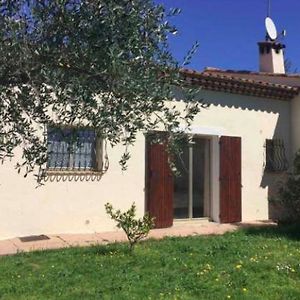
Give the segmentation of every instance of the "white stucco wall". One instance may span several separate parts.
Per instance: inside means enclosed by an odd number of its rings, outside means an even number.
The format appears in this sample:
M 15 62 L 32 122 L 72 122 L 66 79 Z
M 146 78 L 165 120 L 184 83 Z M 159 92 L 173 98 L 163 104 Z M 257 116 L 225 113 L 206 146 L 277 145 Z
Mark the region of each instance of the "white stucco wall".
M 260 72 L 285 74 L 284 58 L 283 51 L 281 48 L 278 53 L 273 49 L 272 50 L 271 48 L 269 53 L 264 53 L 259 55 L 259 68 Z
M 123 210 L 128 209 L 134 200 L 137 205 L 138 214 L 142 215 L 144 211 L 144 155 L 145 147 L 142 133 L 138 139 L 135 147 L 131 150 L 132 160 L 127 171 L 122 173 L 119 163 L 123 149 L 122 147 L 109 149 L 110 168 L 108 172 L 99 180 L 65 181 L 61 180 L 47 181 L 44 186 L 37 188 L 37 184 L 32 175 L 25 178 L 17 173 L 13 166 L 13 162 L 0 165 L 0 239 L 18 236 L 23 236 L 35 234 L 68 233 L 81 233 L 113 230 L 115 225 L 107 216 L 104 209 L 104 204 L 108 202 L 112 203 L 114 207 Z
M 256 98 L 246 96 L 204 91 L 199 96 L 204 102 L 211 103 L 211 107 L 202 110 L 195 120 L 195 125 L 200 126 L 215 128 L 224 135 L 231 136 L 238 136 L 242 138 L 242 221 L 268 219 L 269 217 L 269 209 L 268 196 L 270 192 L 269 187 L 275 180 L 282 180 L 282 174 L 278 174 L 274 175 L 264 174 L 265 149 L 264 147 L 266 139 L 279 138 L 284 140 L 287 158 L 290 160 L 290 102 L 275 100 Z M 217 206 L 216 200 L 214 199 L 213 205 Z M 216 211 L 213 216 L 216 220 Z
M 135 200 L 140 216 L 145 210 L 145 197 L 144 193 L 145 179 L 145 139 L 143 134 L 139 134 L 136 144 L 131 150 L 131 155 L 128 171 L 122 172 L 118 163 L 123 149 L 116 147 L 109 150 L 110 162 L 110 167 L 107 173 L 98 181 L 49 181 L 42 187 L 36 188 L 36 183 L 33 177 L 24 178 L 13 169 L 13 161 L 0 166 L 0 239 L 35 234 L 99 232 L 114 229 L 114 223 L 105 215 L 104 204 L 110 201 L 116 208 L 127 209 Z M 210 103 L 211 107 L 202 110 L 195 120 L 193 129 L 198 133 L 213 135 L 212 155 L 211 192 L 212 197 L 213 219 L 218 221 L 218 141 L 219 135 L 238 136 L 242 137 L 242 221 L 264 219 L 269 218 L 268 201 L 268 177 L 263 175 L 264 152 L 265 139 L 275 137 L 284 139 L 288 154 L 290 150 L 290 106 L 289 102 L 213 92 L 202 91 L 199 97 Z M 183 103 L 177 102 L 177 106 L 184 107 Z
M 291 105 L 291 126 L 292 144 L 292 155 L 294 155 L 300 148 L 300 96 L 298 96 L 292 100 Z

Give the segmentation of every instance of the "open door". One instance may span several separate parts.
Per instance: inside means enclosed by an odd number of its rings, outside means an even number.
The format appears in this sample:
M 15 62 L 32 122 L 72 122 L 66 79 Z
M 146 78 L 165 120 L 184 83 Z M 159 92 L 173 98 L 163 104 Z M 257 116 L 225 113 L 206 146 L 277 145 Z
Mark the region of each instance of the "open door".
M 220 223 L 232 223 L 241 221 L 241 138 L 237 137 L 232 137 L 222 136 L 220 139 Z
M 173 176 L 169 165 L 168 158 L 168 154 L 166 150 L 166 143 L 152 143 L 148 140 L 146 144 L 147 150 L 147 167 L 146 174 L 147 200 L 147 209 L 150 215 L 155 218 L 155 228 L 164 228 L 169 227 L 173 225 Z

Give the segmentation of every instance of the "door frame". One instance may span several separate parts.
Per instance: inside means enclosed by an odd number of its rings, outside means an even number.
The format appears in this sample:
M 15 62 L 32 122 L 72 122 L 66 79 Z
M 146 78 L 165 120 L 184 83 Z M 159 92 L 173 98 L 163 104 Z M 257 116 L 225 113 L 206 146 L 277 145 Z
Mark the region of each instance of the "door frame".
M 210 140 L 210 186 L 209 190 L 210 194 L 210 205 L 209 212 L 210 220 L 215 222 L 220 223 L 220 200 L 221 202 L 220 192 L 220 137 L 224 135 L 223 132 L 210 134 L 202 134 L 197 131 L 194 135 L 206 138 Z M 145 211 L 147 211 L 148 203 L 148 197 L 147 176 L 147 168 L 148 170 L 147 161 L 147 135 L 146 133 L 145 146 Z M 243 199 L 243 194 L 241 191 L 241 197 Z M 242 213 L 242 207 L 241 209 L 241 215 Z M 194 134 L 192 133 L 186 133 L 189 134 Z M 231 136 L 234 137 L 239 137 L 237 136 Z M 242 204 L 242 199 L 241 200 L 241 206 Z M 242 173 L 242 166 L 241 171 Z
M 206 134 L 192 133 L 186 133 L 190 135 L 208 140 L 209 148 L 208 146 L 209 160 L 208 164 L 209 173 L 208 188 L 206 191 L 208 199 L 209 204 L 206 213 L 209 219 L 216 222 L 219 222 L 219 185 L 219 136 L 215 136 Z M 151 132 L 145 135 L 145 197 L 145 212 L 147 212 L 149 208 L 149 185 L 148 156 L 148 136 L 156 132 Z M 173 219 L 174 220 L 196 220 L 202 218 L 182 219 Z M 163 132 L 158 131 L 157 134 L 163 134 Z
M 190 134 L 193 138 L 206 140 L 205 149 L 204 149 L 206 157 L 204 163 L 205 164 L 204 169 L 205 174 L 204 177 L 204 208 L 203 216 L 194 218 L 192 217 L 193 213 L 193 181 L 192 183 L 193 175 L 193 154 L 194 150 L 191 142 L 188 146 L 189 160 L 188 167 L 189 171 L 188 196 L 188 218 L 172 218 L 177 221 L 192 220 L 199 220 L 208 218 L 211 219 L 211 210 L 212 206 L 211 195 L 212 188 L 211 175 L 211 145 L 212 137 L 207 135 L 199 134 Z

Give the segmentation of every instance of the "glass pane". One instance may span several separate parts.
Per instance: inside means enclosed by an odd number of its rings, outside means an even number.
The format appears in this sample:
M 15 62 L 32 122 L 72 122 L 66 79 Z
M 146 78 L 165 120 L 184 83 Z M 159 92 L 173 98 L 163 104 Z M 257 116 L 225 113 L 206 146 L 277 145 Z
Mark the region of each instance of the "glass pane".
M 94 167 L 95 166 L 94 161 L 95 163 L 95 132 L 92 130 L 87 129 L 83 129 L 78 131 L 77 132 L 77 141 L 74 146 L 75 150 L 73 156 L 74 154 L 74 167 L 78 169 L 90 169 Z
M 94 130 L 88 129 L 70 129 L 48 128 L 48 143 L 47 147 L 48 153 L 48 157 L 47 166 L 48 168 L 89 169 L 93 168 L 95 166 L 96 148 L 96 136 Z
M 193 146 L 193 218 L 198 218 L 204 216 L 204 187 L 205 165 L 205 139 L 194 139 L 195 144 Z
M 174 218 L 178 219 L 185 218 L 189 217 L 188 213 L 189 201 L 189 150 L 188 143 L 184 142 L 182 146 L 183 152 L 180 156 L 176 157 L 176 161 L 175 161 L 178 171 L 179 169 L 180 174 L 179 176 L 175 176 L 174 181 Z
M 66 129 L 62 130 L 57 128 L 49 128 L 47 135 L 48 142 L 47 146 L 48 156 L 47 167 L 52 168 L 65 168 L 69 167 L 70 159 L 70 141 L 71 129 Z

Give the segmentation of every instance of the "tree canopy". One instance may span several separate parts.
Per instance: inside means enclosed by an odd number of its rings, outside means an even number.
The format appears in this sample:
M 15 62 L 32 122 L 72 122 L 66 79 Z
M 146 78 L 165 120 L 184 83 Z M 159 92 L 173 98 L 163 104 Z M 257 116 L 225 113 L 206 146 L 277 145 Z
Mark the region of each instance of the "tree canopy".
M 42 133 L 48 124 L 92 127 L 112 146 L 121 143 L 125 148 L 121 161 L 123 168 L 129 155 L 126 147 L 134 143 L 138 132 L 154 130 L 161 126 L 174 137 L 174 133 L 179 132 L 179 124 L 184 121 L 188 126 L 202 105 L 192 100 L 192 89 L 186 87 L 187 96 L 186 108 L 183 116 L 175 107 L 166 106 L 164 101 L 172 99 L 172 86 L 181 84 L 180 73 L 180 65 L 169 50 L 168 36 L 178 31 L 170 22 L 170 18 L 180 13 L 179 8 L 168 11 L 161 5 L 155 4 L 149 0 L 3 0 L 0 6 L 0 159 L 3 160 L 14 155 L 15 149 L 21 147 L 23 155 L 22 160 L 16 165 L 19 170 L 23 165 L 26 174 L 34 169 L 35 165 L 43 166 L 47 158 L 47 141 Z M 185 57 L 183 64 L 187 64 L 196 49 L 195 45 Z

